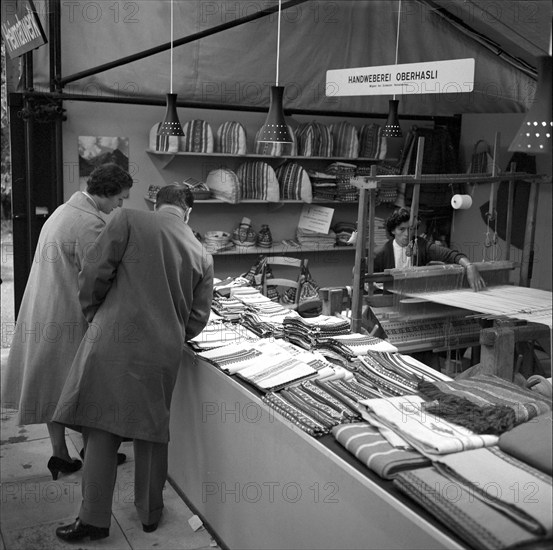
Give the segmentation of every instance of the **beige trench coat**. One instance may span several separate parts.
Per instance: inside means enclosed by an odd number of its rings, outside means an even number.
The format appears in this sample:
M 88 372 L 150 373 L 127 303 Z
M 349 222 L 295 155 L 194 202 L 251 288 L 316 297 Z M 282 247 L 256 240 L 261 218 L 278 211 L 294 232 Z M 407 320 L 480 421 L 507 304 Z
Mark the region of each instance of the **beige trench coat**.
M 105 220 L 92 202 L 82 192 L 77 192 L 69 200 L 54 211 L 42 228 L 17 320 L 7 363 L 2 373 L 2 407 L 19 409 L 18 424 L 49 423 L 80 342 L 88 326 L 81 309 L 78 298 L 78 276 L 84 257 L 93 250 L 94 241 L 105 225 Z
M 90 325 L 77 353 L 52 420 L 70 427 L 91 427 L 104 430 L 122 437 L 164 443 L 169 440 L 169 415 L 172 394 L 179 366 L 189 366 L 195 355 L 186 351 L 186 341 L 200 333 L 208 321 L 212 299 L 213 275 L 213 260 L 182 218 L 182 212 L 177 209 L 151 212 L 126 209 L 120 211 L 108 224 L 97 240 L 97 256 L 86 261 L 79 280 L 81 305 Z

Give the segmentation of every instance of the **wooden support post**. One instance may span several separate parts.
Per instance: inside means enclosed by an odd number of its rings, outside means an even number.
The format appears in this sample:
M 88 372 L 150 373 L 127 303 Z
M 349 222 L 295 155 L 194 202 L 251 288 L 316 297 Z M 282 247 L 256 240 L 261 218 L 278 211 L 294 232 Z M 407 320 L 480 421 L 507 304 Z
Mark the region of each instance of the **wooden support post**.
M 528 209 L 523 248 L 522 253 L 521 269 L 520 274 L 519 286 L 530 287 L 531 273 L 531 267 L 533 262 L 534 244 L 535 228 L 537 212 L 539 192 L 539 181 L 534 179 L 531 183 L 528 205 Z
M 480 336 L 481 350 L 481 359 L 480 364 L 484 373 L 496 375 L 506 380 L 513 381 L 514 369 L 515 332 L 513 327 L 493 327 L 495 328 L 483 329 Z
M 507 208 L 506 227 L 505 260 L 510 260 L 510 253 L 512 237 L 512 225 L 514 205 L 514 195 L 515 183 L 513 179 L 510 179 L 508 183 L 508 195 Z M 510 172 L 513 173 L 516 171 L 516 163 L 512 162 L 510 166 Z

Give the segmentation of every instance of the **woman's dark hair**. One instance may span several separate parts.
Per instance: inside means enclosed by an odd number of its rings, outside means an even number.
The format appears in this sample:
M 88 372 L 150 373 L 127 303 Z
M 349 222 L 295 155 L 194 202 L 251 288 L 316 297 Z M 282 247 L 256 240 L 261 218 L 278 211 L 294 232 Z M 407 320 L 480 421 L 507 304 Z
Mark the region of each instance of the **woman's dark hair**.
M 404 223 L 410 220 L 411 212 L 409 208 L 403 207 L 394 211 L 393 214 L 388 217 L 385 223 L 386 229 L 389 236 L 393 236 L 393 232 L 395 228 Z M 419 219 L 417 216 L 416 222 L 418 225 Z
M 133 180 L 129 173 L 118 165 L 114 163 L 107 163 L 99 166 L 92 171 L 87 182 L 87 192 L 93 195 L 108 197 L 116 195 L 120 193 L 125 189 L 130 189 L 133 184 Z
M 164 204 L 175 205 L 181 208 L 185 211 L 193 206 L 194 202 L 194 197 L 189 187 L 179 184 L 171 184 L 161 188 L 157 194 L 156 201 L 156 208 Z

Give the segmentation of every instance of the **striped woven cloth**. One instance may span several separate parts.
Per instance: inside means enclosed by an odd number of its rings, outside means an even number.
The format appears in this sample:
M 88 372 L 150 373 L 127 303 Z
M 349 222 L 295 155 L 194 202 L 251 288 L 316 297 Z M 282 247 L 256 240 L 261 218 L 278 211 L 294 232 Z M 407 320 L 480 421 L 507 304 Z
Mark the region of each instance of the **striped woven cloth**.
M 307 173 L 301 165 L 293 162 L 288 162 L 278 167 L 276 171 L 280 189 L 280 198 L 284 200 L 302 200 L 307 203 L 312 202 L 312 191 L 311 182 Z
M 381 434 L 379 430 L 368 423 L 362 423 L 344 424 L 334 427 L 331 432 L 337 441 L 346 449 L 370 469 L 385 479 L 393 479 L 402 471 L 429 466 L 431 462 L 428 458 L 416 451 L 392 446 Z
M 346 121 L 342 121 L 342 122 L 330 125 L 333 141 L 333 154 L 335 157 L 356 158 L 359 156 L 359 140 L 357 130 L 354 125 Z
M 242 199 L 252 199 L 265 200 L 271 202 L 278 202 L 280 197 L 280 191 L 277 177 L 274 170 L 269 164 L 259 161 L 254 162 L 244 162 L 238 169 L 236 173 L 240 181 Z
M 233 154 L 242 155 L 247 153 L 246 132 L 243 126 L 239 122 L 233 121 L 227 121 L 222 124 L 219 127 L 216 134 L 216 142 L 215 147 L 217 152 L 229 154 Z
M 184 123 L 183 126 L 184 137 L 180 138 L 179 150 L 187 152 L 213 153 L 214 144 L 213 133 L 210 125 L 206 121 L 200 120 L 191 120 Z
M 382 126 L 378 124 L 374 123 L 362 126 L 359 132 L 359 157 L 367 158 L 382 159 L 386 158 L 387 148 L 386 138 L 382 136 Z
M 551 411 L 552 405 L 551 400 L 539 394 L 496 376 L 480 374 L 466 379 L 456 380 L 449 382 L 438 381 L 432 382 L 421 382 L 418 386 L 419 393 L 424 397 L 433 401 L 426 406 L 426 410 L 451 422 L 468 428 L 478 433 L 490 433 L 501 434 L 524 422 L 528 421 L 539 415 Z

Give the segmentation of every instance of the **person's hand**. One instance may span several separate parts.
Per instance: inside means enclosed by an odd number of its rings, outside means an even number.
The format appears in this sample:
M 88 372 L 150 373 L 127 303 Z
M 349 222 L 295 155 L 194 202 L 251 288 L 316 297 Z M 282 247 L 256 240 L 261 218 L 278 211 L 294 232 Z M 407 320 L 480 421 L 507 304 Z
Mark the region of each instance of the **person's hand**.
M 465 268 L 467 279 L 470 287 L 476 292 L 483 290 L 486 286 L 484 281 L 477 268 L 475 264 L 468 264 Z
M 551 382 L 544 377 L 540 375 L 532 375 L 527 379 L 526 383 L 526 387 L 532 391 L 535 391 L 545 397 L 553 398 L 553 387 Z

